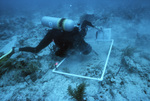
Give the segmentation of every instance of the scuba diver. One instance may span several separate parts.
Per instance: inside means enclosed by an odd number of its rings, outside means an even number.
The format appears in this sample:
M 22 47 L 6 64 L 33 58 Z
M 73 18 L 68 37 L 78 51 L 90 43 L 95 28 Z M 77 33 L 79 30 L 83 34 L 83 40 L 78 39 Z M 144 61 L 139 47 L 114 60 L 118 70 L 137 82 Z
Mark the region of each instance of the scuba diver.
M 36 47 L 31 47 L 15 48 L 14 46 L 12 53 L 19 52 L 17 51 L 22 51 L 36 53 L 40 52 L 40 51 L 46 47 L 53 41 L 58 48 L 58 49 L 55 53 L 56 56 L 63 57 L 67 56 L 69 51 L 73 49 L 78 51 L 82 54 L 86 55 L 90 53 L 92 51 L 92 47 L 87 43 L 85 42 L 84 37 L 86 36 L 87 30 L 87 26 L 95 27 L 89 21 L 85 20 L 83 21 L 81 25 L 81 29 L 79 31 L 79 27 L 76 27 L 73 21 L 69 19 L 61 18 L 47 17 L 43 17 L 42 20 L 42 24 L 51 28 L 53 29 L 49 30 L 48 31 L 46 35 Z

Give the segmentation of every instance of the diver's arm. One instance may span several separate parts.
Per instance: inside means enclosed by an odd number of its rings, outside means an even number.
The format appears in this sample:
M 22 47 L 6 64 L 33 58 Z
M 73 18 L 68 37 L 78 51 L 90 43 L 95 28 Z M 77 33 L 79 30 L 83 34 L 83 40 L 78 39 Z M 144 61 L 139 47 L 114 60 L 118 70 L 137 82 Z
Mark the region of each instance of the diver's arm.
M 92 23 L 86 20 L 84 20 L 81 26 L 81 29 L 85 29 L 87 26 L 94 27 L 95 27 Z
M 84 20 L 81 26 L 81 30 L 80 33 L 82 37 L 85 37 L 86 35 L 87 30 L 87 26 L 90 26 L 94 28 L 96 26 L 92 25 L 92 23 L 86 20 Z

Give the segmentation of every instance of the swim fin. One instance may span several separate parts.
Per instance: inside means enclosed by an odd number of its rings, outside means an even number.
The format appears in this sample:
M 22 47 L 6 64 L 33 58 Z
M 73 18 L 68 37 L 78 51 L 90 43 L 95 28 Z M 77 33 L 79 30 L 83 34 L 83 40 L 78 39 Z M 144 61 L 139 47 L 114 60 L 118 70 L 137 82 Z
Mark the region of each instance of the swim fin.
M 0 62 L 5 61 L 7 61 L 14 53 L 14 46 L 9 52 L 5 54 L 0 57 Z

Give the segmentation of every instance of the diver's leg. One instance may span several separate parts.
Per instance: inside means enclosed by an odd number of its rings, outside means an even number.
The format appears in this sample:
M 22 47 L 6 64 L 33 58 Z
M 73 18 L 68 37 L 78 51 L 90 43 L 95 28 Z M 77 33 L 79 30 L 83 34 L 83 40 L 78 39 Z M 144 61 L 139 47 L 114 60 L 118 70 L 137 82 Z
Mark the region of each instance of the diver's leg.
M 61 57 L 65 57 L 67 54 L 67 50 L 63 49 L 58 49 L 55 53 L 55 55 Z
M 19 48 L 19 51 L 24 51 L 28 52 L 37 53 L 36 48 L 34 47 L 22 47 L 24 48 Z
M 39 46 L 33 47 L 29 47 L 19 48 L 19 51 L 24 51 L 28 52 L 37 53 L 47 46 L 52 42 L 53 37 L 51 33 L 52 32 L 48 32 L 46 35 L 41 41 L 38 45 Z

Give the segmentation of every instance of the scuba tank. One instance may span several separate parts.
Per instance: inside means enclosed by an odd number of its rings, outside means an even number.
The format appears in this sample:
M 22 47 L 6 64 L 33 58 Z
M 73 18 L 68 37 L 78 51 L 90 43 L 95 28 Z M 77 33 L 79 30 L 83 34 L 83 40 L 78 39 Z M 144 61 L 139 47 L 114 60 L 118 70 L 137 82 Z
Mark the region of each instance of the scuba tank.
M 51 28 L 58 29 L 66 31 L 72 31 L 74 27 L 74 25 L 75 25 L 73 20 L 63 18 L 59 18 L 53 17 L 44 16 L 42 19 L 42 23 L 43 25 Z

